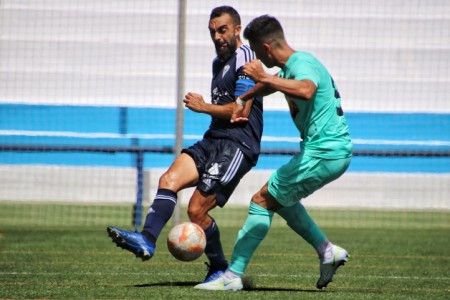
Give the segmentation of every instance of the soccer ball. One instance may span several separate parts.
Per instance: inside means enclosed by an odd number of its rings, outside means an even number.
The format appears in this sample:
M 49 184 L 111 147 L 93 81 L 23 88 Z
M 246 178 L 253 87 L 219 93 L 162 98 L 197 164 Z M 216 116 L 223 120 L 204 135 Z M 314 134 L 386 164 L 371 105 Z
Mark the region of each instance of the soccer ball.
M 167 245 L 170 252 L 175 258 L 181 261 L 192 261 L 200 257 L 204 251 L 206 244 L 206 237 L 204 232 L 200 226 L 194 223 L 188 222 L 183 222 L 173 227 L 170 231 L 168 235 L 167 241 Z

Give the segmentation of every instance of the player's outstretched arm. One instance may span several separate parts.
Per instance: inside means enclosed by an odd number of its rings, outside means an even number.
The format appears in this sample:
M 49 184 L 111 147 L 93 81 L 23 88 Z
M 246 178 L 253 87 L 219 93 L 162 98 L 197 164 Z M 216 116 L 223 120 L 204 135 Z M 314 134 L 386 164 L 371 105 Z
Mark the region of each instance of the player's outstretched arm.
M 193 111 L 200 113 L 204 113 L 213 116 L 211 117 L 219 118 L 225 120 L 229 120 L 232 116 L 233 111 L 234 107 L 234 103 L 230 103 L 223 105 L 218 105 L 214 104 L 206 103 L 201 95 L 196 93 L 188 92 L 183 100 L 186 107 Z M 252 101 L 248 101 L 245 111 L 248 117 L 250 113 Z
M 248 122 L 248 115 L 250 114 L 251 102 L 252 99 L 269 95 L 276 91 L 268 86 L 261 83 L 257 83 L 253 88 L 240 96 L 236 100 L 236 102 L 234 102 L 233 109 L 230 121 L 231 123 Z M 250 101 L 250 106 L 249 104 Z
M 233 108 L 230 120 L 231 123 L 237 123 L 246 122 L 248 121 L 248 117 L 250 113 L 252 105 L 253 100 L 243 101 L 239 96 L 236 100 L 236 102 L 232 103 L 232 108 Z
M 304 80 L 287 79 L 281 78 L 277 76 L 272 75 L 268 75 L 261 79 L 261 84 L 262 83 L 271 88 L 281 92 L 289 96 L 300 99 L 309 100 L 313 97 L 317 89 L 316 85 L 311 81 L 306 79 Z
M 316 91 L 316 86 L 311 80 L 304 80 L 286 79 L 282 78 L 277 75 L 273 75 L 265 72 L 260 61 L 258 60 L 252 60 L 252 61 L 244 65 L 243 70 L 250 78 L 254 80 L 257 84 L 254 88 L 258 88 L 258 84 L 264 87 L 260 87 L 256 96 L 265 96 L 276 91 L 278 91 L 293 97 L 308 100 L 312 98 Z M 255 97 L 254 94 L 248 96 Z

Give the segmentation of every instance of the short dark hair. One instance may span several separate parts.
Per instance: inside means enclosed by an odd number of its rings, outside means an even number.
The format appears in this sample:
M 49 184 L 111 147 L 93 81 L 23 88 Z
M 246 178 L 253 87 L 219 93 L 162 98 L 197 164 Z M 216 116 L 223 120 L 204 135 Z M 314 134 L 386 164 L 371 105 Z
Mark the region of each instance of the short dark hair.
M 226 14 L 230 15 L 235 25 L 241 25 L 241 19 L 239 14 L 233 7 L 229 6 L 221 6 L 214 8 L 211 12 L 210 16 L 210 20 L 221 16 L 224 14 Z
M 244 31 L 244 38 L 252 42 L 256 42 L 256 43 L 264 41 L 270 42 L 274 40 L 284 40 L 284 34 L 283 29 L 279 21 L 274 17 L 266 14 L 258 17 L 252 20 L 246 27 Z

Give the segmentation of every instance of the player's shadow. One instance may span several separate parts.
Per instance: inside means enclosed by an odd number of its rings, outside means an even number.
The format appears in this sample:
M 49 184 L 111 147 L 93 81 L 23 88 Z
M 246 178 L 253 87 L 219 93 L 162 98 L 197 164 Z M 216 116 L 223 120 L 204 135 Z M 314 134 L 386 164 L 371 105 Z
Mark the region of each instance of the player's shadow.
M 188 282 L 182 281 L 184 282 L 160 282 L 156 283 L 140 284 L 134 285 L 134 287 L 150 287 L 161 286 L 159 287 L 166 286 L 180 286 L 178 287 L 185 286 L 192 286 L 192 287 L 200 283 L 198 282 Z
M 273 291 L 298 292 L 319 293 L 324 292 L 320 290 L 308 289 L 284 288 L 272 287 L 247 287 L 242 291 Z M 200 283 L 198 282 L 188 282 L 182 281 L 184 282 L 159 282 L 157 283 L 139 284 L 133 286 L 135 287 L 141 288 L 146 287 L 157 287 L 155 286 L 161 287 L 166 286 L 170 287 L 174 286 L 183 287 L 185 286 L 192 287 Z
M 324 292 L 320 290 L 306 289 L 286 288 L 270 287 L 264 288 L 266 287 L 253 287 L 251 288 L 247 288 L 243 290 L 246 291 L 275 291 L 298 292 L 317 293 L 322 293 Z

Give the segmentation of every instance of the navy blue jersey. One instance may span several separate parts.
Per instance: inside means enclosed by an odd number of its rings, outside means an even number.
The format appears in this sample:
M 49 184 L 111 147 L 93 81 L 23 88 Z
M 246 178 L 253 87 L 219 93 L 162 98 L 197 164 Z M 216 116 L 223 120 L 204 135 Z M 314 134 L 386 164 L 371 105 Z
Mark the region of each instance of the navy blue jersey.
M 263 109 L 262 98 L 254 99 L 248 122 L 240 123 L 232 123 L 228 120 L 221 119 L 212 117 L 211 123 L 208 130 L 204 136 L 207 137 L 228 139 L 237 142 L 240 149 L 255 165 L 260 151 L 260 144 L 263 128 Z M 250 78 L 242 71 L 242 67 L 248 62 L 256 58 L 248 45 L 242 45 L 227 61 L 223 62 L 216 57 L 213 62 L 213 77 L 211 85 L 211 94 L 212 104 L 223 105 L 229 103 L 234 102 L 236 97 L 244 93 L 246 90 L 242 88 L 242 83 L 249 82 Z

